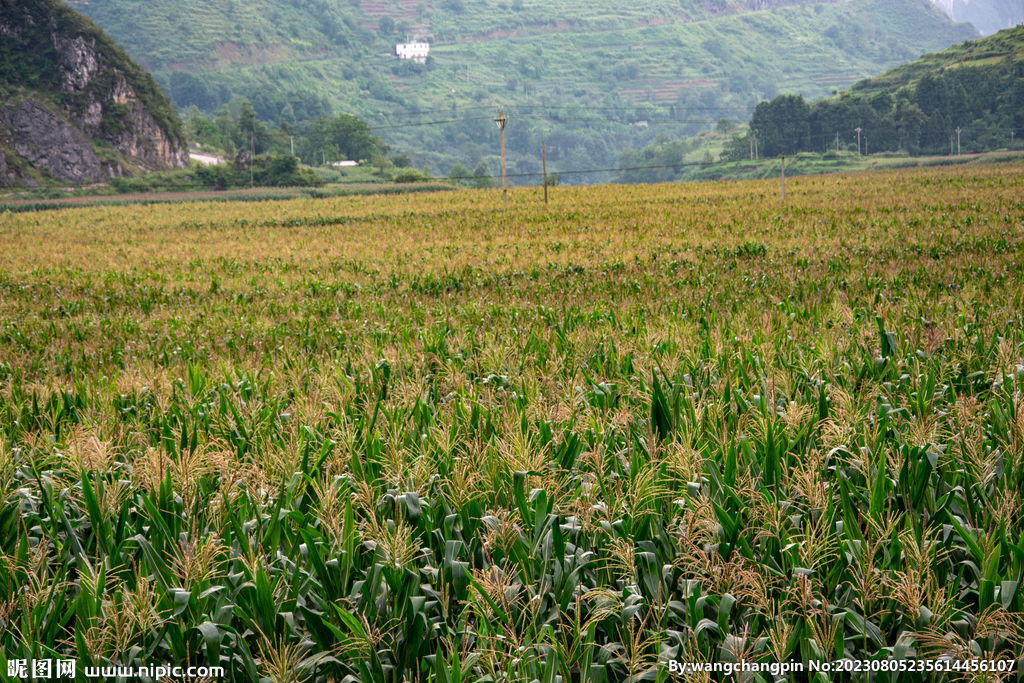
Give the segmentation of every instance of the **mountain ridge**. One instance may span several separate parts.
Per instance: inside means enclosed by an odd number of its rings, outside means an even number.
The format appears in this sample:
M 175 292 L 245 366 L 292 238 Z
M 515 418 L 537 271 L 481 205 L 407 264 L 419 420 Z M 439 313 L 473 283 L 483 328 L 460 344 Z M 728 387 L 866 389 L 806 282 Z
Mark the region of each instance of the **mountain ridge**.
M 259 119 L 304 135 L 317 117 L 340 111 L 366 118 L 393 150 L 409 153 L 416 165 L 447 173 L 457 162 L 475 169 L 482 161 L 497 169 L 499 142 L 491 122 L 474 120 L 440 124 L 413 115 L 418 111 L 451 112 L 442 119 L 465 119 L 461 111 L 483 107 L 517 107 L 507 133 L 507 162 L 523 174 L 535 173 L 540 167 L 540 141 L 547 140 L 549 166 L 566 171 L 612 167 L 622 149 L 643 147 L 656 137 L 655 127 L 630 126 L 629 119 L 672 119 L 671 135 L 687 138 L 715 123 L 679 112 L 717 110 L 715 117 L 743 117 L 757 102 L 791 90 L 816 98 L 928 52 L 980 35 L 970 24 L 955 24 L 928 0 L 884 0 L 752 2 L 748 0 L 656 0 L 631 6 L 609 0 L 362 0 L 207 0 L 88 0 L 75 0 L 139 59 L 155 68 L 154 76 L 184 114 L 192 105 L 211 119 L 237 122 L 243 99 L 250 101 Z M 394 44 L 419 34 L 432 44 L 426 65 L 398 61 Z M 571 118 L 551 108 L 614 110 L 619 114 Z M 327 164 L 330 150 L 308 147 L 305 162 Z

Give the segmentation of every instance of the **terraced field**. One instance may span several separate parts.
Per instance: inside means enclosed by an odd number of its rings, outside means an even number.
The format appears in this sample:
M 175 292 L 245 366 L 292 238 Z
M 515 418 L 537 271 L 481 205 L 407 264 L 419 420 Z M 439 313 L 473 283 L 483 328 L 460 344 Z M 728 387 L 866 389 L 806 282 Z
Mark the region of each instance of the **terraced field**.
M 669 661 L 809 665 L 847 659 L 874 661 L 872 674 L 846 674 L 846 680 L 897 681 L 890 667 L 940 665 L 951 672 L 903 672 L 898 680 L 997 679 L 1022 653 L 1024 422 L 1024 209 L 1021 166 L 1003 165 L 794 179 L 782 206 L 775 181 L 554 189 L 547 210 L 537 190 L 513 190 L 507 210 L 496 191 L 278 202 L 100 207 L 0 216 L 0 537 L 0 659 L 75 658 L 79 667 L 160 663 L 223 666 L 230 681 L 614 682 L 668 679 Z M 791 680 L 840 680 L 804 670 Z M 783 680 L 765 669 L 742 680 Z M 704 671 L 693 680 L 733 678 Z

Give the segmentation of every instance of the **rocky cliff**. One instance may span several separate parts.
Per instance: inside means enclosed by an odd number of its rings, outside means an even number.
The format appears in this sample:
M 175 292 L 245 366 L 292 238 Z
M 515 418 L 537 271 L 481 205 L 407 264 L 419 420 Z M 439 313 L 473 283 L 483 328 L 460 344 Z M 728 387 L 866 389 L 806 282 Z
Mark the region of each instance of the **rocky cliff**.
M 89 184 L 134 171 L 186 167 L 188 160 L 181 128 L 169 102 L 149 75 L 130 59 L 126 53 L 88 19 L 56 0 L 0 0 L 0 186 L 36 183 L 50 179 L 68 184 Z
M 1024 2 L 1020 0 L 931 0 L 955 20 L 971 22 L 985 35 L 989 35 L 1003 29 L 1015 27 L 1024 24 Z

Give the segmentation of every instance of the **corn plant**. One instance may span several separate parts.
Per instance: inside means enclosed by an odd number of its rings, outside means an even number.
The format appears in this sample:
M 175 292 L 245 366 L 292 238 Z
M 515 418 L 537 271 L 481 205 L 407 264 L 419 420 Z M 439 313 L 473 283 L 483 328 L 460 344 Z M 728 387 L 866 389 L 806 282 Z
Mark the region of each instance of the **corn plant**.
M 785 208 L 771 203 L 764 183 L 562 188 L 547 211 L 525 190 L 504 210 L 489 193 L 84 209 L 0 217 L 0 573 L 0 674 L 11 659 L 76 658 L 80 669 L 166 663 L 225 667 L 225 680 L 387 683 L 618 683 L 669 678 L 668 661 L 743 664 L 837 662 L 1019 660 L 1024 542 L 1020 493 L 1024 479 L 1024 208 L 1020 169 L 1006 165 L 795 180 Z M 1007 678 L 1005 672 L 853 672 L 848 681 Z M 775 683 L 783 677 L 763 670 L 735 677 L 745 683 Z M 806 670 L 793 680 L 831 680 Z

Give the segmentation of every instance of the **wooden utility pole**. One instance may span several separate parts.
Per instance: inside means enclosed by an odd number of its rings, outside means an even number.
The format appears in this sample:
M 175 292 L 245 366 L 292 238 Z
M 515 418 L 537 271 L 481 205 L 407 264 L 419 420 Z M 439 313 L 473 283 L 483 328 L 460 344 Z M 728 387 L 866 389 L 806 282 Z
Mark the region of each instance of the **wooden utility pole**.
M 781 177 L 781 197 L 783 203 L 785 200 L 785 154 L 783 153 L 781 157 L 782 158 Z
M 504 202 L 507 208 L 507 193 L 506 170 L 504 134 L 505 126 L 508 119 L 503 113 L 503 109 L 499 109 L 498 117 L 494 119 L 500 130 L 501 134 L 502 175 L 502 180 L 503 196 Z
M 548 206 L 548 181 L 546 171 L 546 150 L 545 143 L 546 142 L 542 141 L 542 156 L 543 178 L 544 194 L 545 206 Z
M 956 129 L 957 137 L 957 156 L 961 156 L 960 139 L 960 135 L 962 131 L 962 130 L 961 126 Z

